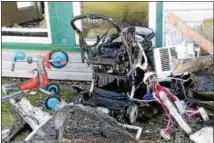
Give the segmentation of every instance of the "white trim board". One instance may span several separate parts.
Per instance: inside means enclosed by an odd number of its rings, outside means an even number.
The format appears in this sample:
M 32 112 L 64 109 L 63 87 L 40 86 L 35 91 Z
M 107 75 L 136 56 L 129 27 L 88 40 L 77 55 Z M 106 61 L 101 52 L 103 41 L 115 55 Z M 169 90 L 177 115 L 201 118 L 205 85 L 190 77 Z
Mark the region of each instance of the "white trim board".
M 73 5 L 73 15 L 74 17 L 80 15 L 81 15 L 81 2 L 74 2 L 72 3 Z M 80 20 L 75 22 L 77 26 L 77 29 L 78 27 L 81 31 L 82 29 L 82 25 Z M 75 41 L 76 45 L 79 45 L 79 37 L 75 32 Z
M 57 71 L 61 72 L 59 71 L 73 72 L 77 72 L 92 73 L 92 71 L 91 67 L 87 67 L 89 66 L 85 63 L 75 63 L 69 62 L 66 66 L 60 69 L 57 69 L 53 67 L 50 68 L 52 69 L 48 69 L 46 68 L 47 71 Z M 35 62 L 31 63 L 33 64 L 29 64 L 26 62 L 16 62 L 15 66 L 15 70 L 14 72 L 21 70 L 28 70 L 30 71 L 36 68 L 37 66 Z M 3 60 L 2 63 L 2 70 L 10 70 L 11 68 L 12 61 L 7 61 Z
M 153 29 L 153 30 L 156 34 L 156 2 L 149 2 L 149 13 L 148 11 L 149 16 L 147 17 L 149 17 L 148 21 L 149 19 L 148 24 L 149 22 L 148 27 L 152 29 Z M 156 43 L 155 38 L 152 39 L 152 44 L 155 45 Z
M 74 72 L 58 71 L 47 71 L 48 75 L 49 80 L 50 79 L 65 80 L 72 80 L 87 81 L 91 81 L 92 79 L 92 73 L 80 72 Z M 11 77 L 28 78 L 32 78 L 32 74 L 29 73 L 28 70 L 20 70 L 13 72 L 9 69 L 5 70 L 2 70 L 2 77 Z
M 81 58 L 81 54 L 78 52 L 66 52 L 68 55 L 69 61 L 67 62 L 71 63 L 70 62 L 74 63 L 78 63 L 82 64 Z M 11 61 L 11 59 L 14 55 L 16 50 L 14 49 L 2 49 L 2 55 L 1 59 L 5 61 Z M 25 56 L 30 56 L 35 57 L 39 55 L 44 55 L 45 51 L 41 50 L 19 50 L 25 53 L 27 55 Z M 85 64 L 87 65 L 86 62 Z
M 18 36 L 2 36 L 2 42 L 9 42 L 24 43 L 37 43 L 46 44 L 50 43 L 50 42 L 49 38 L 34 37 L 26 37 L 22 36 L 24 37 Z
M 48 32 L 48 29 L 44 28 L 7 28 L 3 27 L 2 30 L 2 31 L 15 32 Z
M 2 36 L 2 42 L 9 42 L 26 43 L 41 43 L 48 44 L 52 43 L 51 34 L 49 18 L 48 7 L 48 2 L 44 2 L 45 6 L 45 14 L 46 18 L 47 28 L 6 28 L 4 27 L 3 26 L 2 31 L 21 32 L 46 32 L 48 33 L 48 37 L 47 38 L 35 37 L 13 36 Z
M 50 22 L 49 12 L 48 8 L 49 10 L 48 6 L 48 2 L 46 1 L 45 3 L 44 1 L 45 9 L 46 21 L 48 33 L 48 39 L 49 43 L 52 43 L 51 31 Z

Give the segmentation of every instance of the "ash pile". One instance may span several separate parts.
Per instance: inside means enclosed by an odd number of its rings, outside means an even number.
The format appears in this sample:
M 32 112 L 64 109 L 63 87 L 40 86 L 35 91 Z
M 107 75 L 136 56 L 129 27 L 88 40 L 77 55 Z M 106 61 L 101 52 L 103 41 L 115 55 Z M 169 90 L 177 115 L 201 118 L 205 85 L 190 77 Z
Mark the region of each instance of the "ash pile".
M 22 142 L 33 143 L 69 143 L 67 142 L 76 143 L 81 143 L 85 142 L 90 143 L 106 142 L 111 143 L 119 143 L 123 142 L 132 143 L 136 143 L 135 137 L 131 134 L 113 118 L 95 109 L 90 107 L 86 107 L 79 105 L 70 105 L 61 105 L 64 107 L 59 108 L 57 112 L 55 112 L 53 116 L 48 119 L 31 132 L 31 134 Z M 2 140 L 4 141 L 6 139 L 6 138 Z

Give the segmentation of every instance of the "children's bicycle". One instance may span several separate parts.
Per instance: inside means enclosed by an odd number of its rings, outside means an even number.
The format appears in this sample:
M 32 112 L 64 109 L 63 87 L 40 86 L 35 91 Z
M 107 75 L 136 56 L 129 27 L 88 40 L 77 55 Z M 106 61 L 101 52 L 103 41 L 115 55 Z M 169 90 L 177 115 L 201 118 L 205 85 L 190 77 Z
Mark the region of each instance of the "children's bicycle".
M 46 68 L 51 69 L 51 67 L 57 68 L 58 69 L 62 68 L 66 66 L 68 62 L 68 56 L 66 52 L 59 50 L 53 50 L 51 51 L 46 51 L 44 55 L 43 56 L 39 55 L 35 57 L 26 56 L 25 52 L 17 51 L 15 54 L 12 61 L 11 71 L 14 71 L 16 62 L 26 62 L 31 65 L 34 61 L 38 67 L 30 72 L 33 74 L 33 78 L 27 80 L 22 83 L 18 82 L 10 84 L 6 84 L 2 85 L 2 91 L 4 95 L 2 98 L 2 102 L 9 100 L 11 98 L 18 97 L 16 96 L 21 96 L 25 93 L 29 92 L 34 89 L 37 88 L 42 92 L 48 95 L 48 96 L 45 101 L 45 105 L 47 109 L 52 109 L 60 102 L 59 91 L 60 93 L 60 88 L 58 84 L 49 82 L 47 73 Z M 9 94 L 7 93 L 12 90 L 14 89 L 19 89 L 19 91 Z M 20 89 L 18 86 L 21 84 Z
M 163 79 L 157 78 L 156 74 L 153 72 L 146 72 L 144 78 L 144 82 L 147 86 L 147 91 L 148 91 L 147 95 L 144 96 L 144 101 L 156 99 L 154 100 L 158 101 L 161 106 L 164 110 L 165 114 L 168 118 L 168 122 L 165 128 L 161 129 L 160 133 L 164 139 L 169 140 L 170 140 L 170 136 L 168 132 L 169 130 L 173 125 L 173 118 L 178 124 L 188 135 L 192 134 L 193 131 L 189 125 L 185 120 L 185 116 L 189 117 L 198 114 L 200 114 L 204 121 L 210 120 L 209 119 L 207 112 L 201 107 L 197 110 L 189 110 L 188 107 L 191 101 L 187 98 L 183 100 L 179 100 L 175 95 L 174 96 L 170 90 L 162 85 L 160 84 L 164 81 L 170 81 L 173 79 L 175 80 L 175 78 L 173 78 L 168 77 Z M 177 80 L 183 80 L 178 78 Z

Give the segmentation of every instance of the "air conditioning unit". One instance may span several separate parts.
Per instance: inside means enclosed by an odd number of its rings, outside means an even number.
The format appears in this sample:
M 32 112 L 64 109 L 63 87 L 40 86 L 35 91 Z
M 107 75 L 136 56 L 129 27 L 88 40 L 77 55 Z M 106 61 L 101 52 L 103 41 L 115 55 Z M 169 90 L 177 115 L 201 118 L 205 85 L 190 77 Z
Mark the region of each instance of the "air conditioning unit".
M 199 55 L 199 50 L 194 47 L 193 43 L 186 44 L 188 43 L 184 42 L 180 45 L 172 46 L 157 48 L 154 49 L 154 54 L 155 66 L 156 72 L 158 77 L 165 77 L 170 75 L 172 71 L 172 60 L 175 59 L 180 59 L 193 58 L 197 55 Z M 196 51 L 198 52 L 195 52 Z

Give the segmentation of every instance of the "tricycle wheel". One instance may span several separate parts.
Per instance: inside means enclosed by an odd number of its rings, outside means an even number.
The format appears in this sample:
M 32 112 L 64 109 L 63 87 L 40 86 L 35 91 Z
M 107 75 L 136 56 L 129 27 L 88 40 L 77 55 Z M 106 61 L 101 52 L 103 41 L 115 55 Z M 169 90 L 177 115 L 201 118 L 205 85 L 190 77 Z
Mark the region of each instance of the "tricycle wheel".
M 46 98 L 45 101 L 45 105 L 47 109 L 54 109 L 55 108 L 57 104 L 59 104 L 61 100 L 59 96 L 55 94 L 56 95 L 51 95 Z
M 60 88 L 58 84 L 54 83 L 49 83 L 46 89 L 48 91 L 55 94 L 59 94 L 60 90 Z
M 50 63 L 52 67 L 60 69 L 61 68 L 65 67 L 67 64 L 69 59 L 67 53 L 61 50 L 55 50 L 51 51 L 50 55 L 50 59 L 48 59 L 52 61 Z

